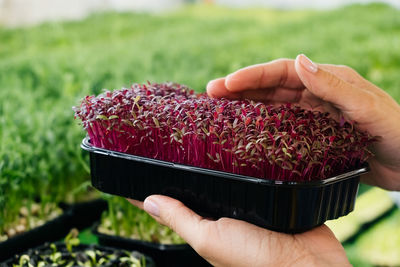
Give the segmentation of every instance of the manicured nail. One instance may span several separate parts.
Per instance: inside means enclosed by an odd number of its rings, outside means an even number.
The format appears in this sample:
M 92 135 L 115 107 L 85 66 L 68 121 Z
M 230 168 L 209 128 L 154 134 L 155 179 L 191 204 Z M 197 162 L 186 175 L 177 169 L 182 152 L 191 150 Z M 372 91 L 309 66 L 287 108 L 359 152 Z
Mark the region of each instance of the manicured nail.
M 309 72 L 314 73 L 316 73 L 318 70 L 318 66 L 313 62 L 306 56 L 303 54 L 302 54 L 298 56 L 299 61 L 302 66 L 306 68 Z
M 154 216 L 159 217 L 160 213 L 160 211 L 158 205 L 153 201 L 149 199 L 146 199 L 144 202 L 143 207 L 145 211 Z

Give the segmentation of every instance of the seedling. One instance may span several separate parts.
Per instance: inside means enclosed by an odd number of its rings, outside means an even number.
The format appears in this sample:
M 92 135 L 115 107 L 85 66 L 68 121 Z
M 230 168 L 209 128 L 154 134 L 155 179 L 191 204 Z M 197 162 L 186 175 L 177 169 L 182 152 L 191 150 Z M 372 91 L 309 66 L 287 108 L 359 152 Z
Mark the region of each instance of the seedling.
M 186 242 L 169 228 L 158 223 L 150 216 L 145 212 L 135 207 L 124 199 L 115 197 L 113 197 L 108 199 L 108 203 L 109 209 L 102 214 L 101 222 L 97 230 L 101 233 L 108 235 L 113 235 L 139 240 L 160 244 L 182 244 Z
M 267 179 L 286 181 L 307 181 L 327 178 L 361 166 L 372 154 L 367 148 L 375 139 L 367 133 L 357 130 L 353 124 L 343 118 L 338 123 L 327 113 L 305 110 L 297 106 L 288 104 L 277 107 L 247 100 L 235 101 L 224 99 L 212 99 L 203 94 L 196 94 L 185 86 L 173 83 L 134 84 L 131 88 L 105 92 L 96 97 L 91 95 L 83 99 L 79 107 L 75 108 L 76 116 L 81 119 L 83 127 L 87 130 L 91 142 L 94 146 L 121 152 L 193 166 Z
M 16 217 L 11 220 L 9 220 L 7 225 L 3 225 L 0 229 L 0 242 L 5 241 L 17 235 L 34 228 L 38 227 L 62 214 L 62 209 L 57 206 L 57 204 L 46 201 L 42 203 L 37 203 L 25 200 L 19 201 L 22 205 L 19 210 Z
M 125 266 L 142 267 L 146 266 L 146 260 L 145 256 L 137 252 L 121 251 L 105 247 L 91 246 L 80 245 L 77 236 L 78 232 L 73 230 L 65 239 L 65 244 L 58 243 L 58 244 L 51 243 L 38 248 L 29 250 L 21 256 L 16 256 L 13 260 L 7 261 L 6 265 L 20 267 L 43 266 L 86 266 L 90 267 L 99 266 Z
M 313 110 L 306 110 L 291 104 L 274 106 L 247 100 L 212 99 L 203 94 L 196 94 L 187 87 L 175 83 L 149 84 L 144 85 L 134 84 L 131 88 L 113 91 L 105 91 L 100 96 L 87 96 L 75 110 L 76 117 L 80 118 L 83 126 L 88 131 L 88 137 L 83 140 L 81 147 L 90 152 L 92 185 L 101 191 L 143 201 L 149 194 L 162 194 L 176 198 L 203 216 L 213 218 L 228 217 L 244 220 L 269 229 L 291 233 L 302 232 L 319 225 L 330 219 L 334 219 L 352 212 L 361 174 L 368 172 L 366 161 L 373 154 L 367 149 L 376 139 L 367 133 L 357 130 L 352 123 L 342 118 L 337 122 L 329 114 Z

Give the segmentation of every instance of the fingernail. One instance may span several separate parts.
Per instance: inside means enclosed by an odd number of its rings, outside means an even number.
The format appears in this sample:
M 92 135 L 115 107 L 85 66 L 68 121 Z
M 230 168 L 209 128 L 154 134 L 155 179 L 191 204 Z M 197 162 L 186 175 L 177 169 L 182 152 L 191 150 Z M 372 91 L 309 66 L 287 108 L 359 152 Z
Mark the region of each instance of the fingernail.
M 318 70 L 318 66 L 313 62 L 306 56 L 303 54 L 302 54 L 298 56 L 300 64 L 308 70 L 308 71 L 312 73 L 316 73 Z
M 158 206 L 155 202 L 150 199 L 145 199 L 143 206 L 144 210 L 150 214 L 154 216 L 159 217 L 160 213 L 159 207 Z

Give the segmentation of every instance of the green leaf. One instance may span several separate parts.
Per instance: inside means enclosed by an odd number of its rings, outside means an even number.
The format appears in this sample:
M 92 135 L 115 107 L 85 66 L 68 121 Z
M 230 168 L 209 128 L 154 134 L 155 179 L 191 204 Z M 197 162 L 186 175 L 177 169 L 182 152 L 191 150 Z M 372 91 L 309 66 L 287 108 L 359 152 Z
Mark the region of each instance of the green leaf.
M 97 114 L 96 119 L 103 120 L 108 120 L 108 117 L 104 115 L 98 115 Z
M 116 115 L 112 115 L 108 117 L 109 120 L 116 119 L 117 119 L 120 117 Z

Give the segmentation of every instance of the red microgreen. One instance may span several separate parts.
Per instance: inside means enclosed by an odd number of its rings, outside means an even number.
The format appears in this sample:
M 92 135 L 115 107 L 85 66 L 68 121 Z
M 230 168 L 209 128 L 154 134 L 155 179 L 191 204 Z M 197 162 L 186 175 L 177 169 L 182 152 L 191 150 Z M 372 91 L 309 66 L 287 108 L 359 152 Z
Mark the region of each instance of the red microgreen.
M 197 94 L 185 86 L 174 83 L 149 83 L 144 85 L 134 84 L 131 88 L 105 92 L 96 97 L 88 96 L 82 100 L 81 105 L 75 108 L 75 116 L 81 119 L 83 126 L 87 131 L 93 146 L 121 152 L 183 164 L 267 179 L 286 181 L 307 181 L 327 178 L 345 171 L 360 167 L 372 154 L 367 148 L 375 139 L 367 133 L 355 129 L 351 123 L 342 118 L 337 122 L 326 113 L 306 110 L 294 105 L 288 104 L 277 107 L 247 100 L 212 99 L 203 94 Z

